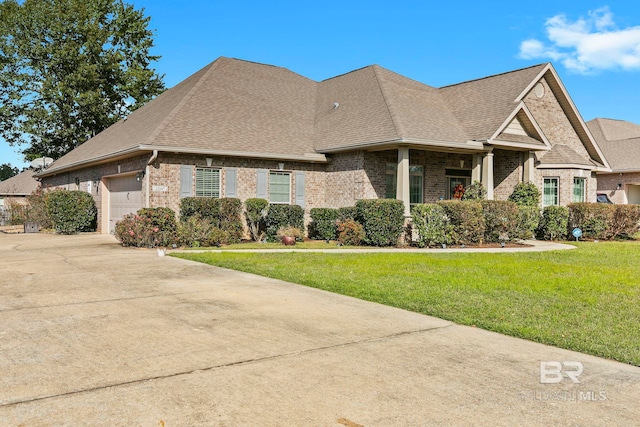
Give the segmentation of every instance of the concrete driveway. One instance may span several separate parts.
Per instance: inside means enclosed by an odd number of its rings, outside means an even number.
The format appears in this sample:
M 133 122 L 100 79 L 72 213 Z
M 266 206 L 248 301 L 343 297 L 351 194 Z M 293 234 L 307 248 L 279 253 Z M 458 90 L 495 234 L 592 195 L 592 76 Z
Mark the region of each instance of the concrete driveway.
M 596 425 L 637 425 L 640 420 L 640 368 L 508 337 L 425 316 L 275 280 L 156 255 L 156 251 L 120 248 L 110 235 L 0 235 L 0 424 L 4 426 L 75 425 L 212 426 L 315 426 Z M 553 362 L 565 363 L 564 370 L 581 382 L 558 378 Z M 546 363 L 541 383 L 541 361 Z

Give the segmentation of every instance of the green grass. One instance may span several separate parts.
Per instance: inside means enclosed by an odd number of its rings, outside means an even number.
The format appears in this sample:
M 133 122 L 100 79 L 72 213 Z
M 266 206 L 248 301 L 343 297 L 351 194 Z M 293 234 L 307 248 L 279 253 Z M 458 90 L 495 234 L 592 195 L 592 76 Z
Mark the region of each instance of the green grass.
M 218 247 L 201 247 L 185 248 L 185 250 L 239 250 L 288 249 L 332 249 L 359 248 L 355 246 L 338 246 L 336 241 L 332 241 L 329 243 L 323 240 L 309 240 L 302 242 L 298 242 L 293 246 L 285 246 L 279 242 L 270 243 L 248 242 L 239 243 L 237 244 L 225 245 Z
M 578 250 L 532 253 L 443 253 L 439 254 L 387 253 L 350 254 L 346 253 L 178 253 L 174 256 L 293 282 L 446 319 L 460 324 L 471 325 L 505 334 L 616 360 L 640 367 L 640 242 L 601 242 L 597 243 L 577 243 Z

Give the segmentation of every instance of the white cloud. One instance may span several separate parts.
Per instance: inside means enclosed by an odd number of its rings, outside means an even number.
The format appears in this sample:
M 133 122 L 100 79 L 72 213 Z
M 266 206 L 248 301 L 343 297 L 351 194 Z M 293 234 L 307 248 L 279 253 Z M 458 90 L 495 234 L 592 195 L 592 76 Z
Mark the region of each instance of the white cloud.
M 548 43 L 535 39 L 526 40 L 521 43 L 519 57 L 526 59 L 550 59 L 561 63 L 570 71 L 587 74 L 595 71 L 613 69 L 640 70 L 640 26 L 619 29 L 615 24 L 613 15 L 607 6 L 593 11 L 590 11 L 587 18 L 581 18 L 575 21 L 571 21 L 564 15 L 557 15 L 547 20 L 545 26 Z

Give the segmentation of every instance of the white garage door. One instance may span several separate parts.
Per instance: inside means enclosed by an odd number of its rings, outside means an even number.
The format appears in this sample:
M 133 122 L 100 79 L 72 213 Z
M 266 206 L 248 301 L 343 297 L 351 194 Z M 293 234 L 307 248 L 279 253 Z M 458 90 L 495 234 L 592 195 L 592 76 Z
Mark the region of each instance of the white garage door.
M 128 176 L 124 177 L 110 178 L 108 183 L 109 193 L 109 230 L 111 234 L 114 231 L 116 222 L 121 220 L 125 215 L 136 212 L 143 207 L 142 198 L 142 182 L 136 180 L 136 176 Z

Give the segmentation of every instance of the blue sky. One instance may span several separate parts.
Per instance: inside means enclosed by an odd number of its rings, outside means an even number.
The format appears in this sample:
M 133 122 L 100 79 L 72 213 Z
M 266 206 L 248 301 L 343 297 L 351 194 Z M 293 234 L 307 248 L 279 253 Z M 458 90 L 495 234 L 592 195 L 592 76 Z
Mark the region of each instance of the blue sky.
M 173 86 L 221 55 L 281 66 L 315 80 L 323 80 L 373 63 L 429 85 L 437 87 L 521 68 L 544 62 L 552 62 L 585 121 L 598 117 L 614 118 L 640 123 L 640 4 L 632 1 L 554 1 L 540 0 L 536 2 L 424 1 L 288 1 L 148 0 L 125 0 L 139 8 L 144 8 L 156 33 L 154 53 L 162 56 L 155 68 L 164 75 L 167 87 Z M 0 140 L 0 162 L 24 166 L 16 150 Z

